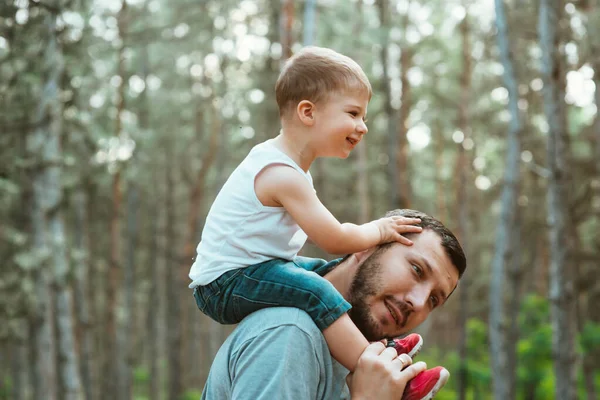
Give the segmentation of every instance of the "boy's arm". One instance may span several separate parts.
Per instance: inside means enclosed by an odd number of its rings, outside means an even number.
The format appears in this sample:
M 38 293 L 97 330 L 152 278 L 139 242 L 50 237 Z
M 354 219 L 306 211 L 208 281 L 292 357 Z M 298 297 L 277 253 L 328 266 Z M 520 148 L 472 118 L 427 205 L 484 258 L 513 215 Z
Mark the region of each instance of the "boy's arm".
M 410 245 L 411 241 L 400 234 L 411 232 L 421 232 L 421 228 L 412 224 L 420 223 L 420 219 L 397 217 L 382 218 L 362 225 L 357 225 L 350 223 L 340 223 L 320 201 L 307 180 L 297 171 L 291 167 L 284 165 L 273 165 L 264 169 L 257 177 L 255 181 L 255 191 L 259 199 L 264 204 L 284 207 L 313 242 L 328 253 L 341 254 L 359 252 L 370 248 L 378 244 L 395 241 Z

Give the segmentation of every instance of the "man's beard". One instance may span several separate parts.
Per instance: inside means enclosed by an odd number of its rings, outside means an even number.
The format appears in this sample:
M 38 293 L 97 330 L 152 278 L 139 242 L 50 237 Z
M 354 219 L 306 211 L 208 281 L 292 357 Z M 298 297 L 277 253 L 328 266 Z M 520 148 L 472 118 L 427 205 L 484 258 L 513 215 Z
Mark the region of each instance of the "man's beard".
M 384 335 L 375 319 L 370 312 L 370 307 L 367 301 L 368 297 L 375 297 L 380 286 L 381 265 L 378 261 L 381 252 L 377 251 L 372 254 L 360 265 L 352 282 L 350 288 L 349 295 L 352 306 L 348 313 L 355 324 L 363 334 L 367 340 L 372 341 L 383 339 Z

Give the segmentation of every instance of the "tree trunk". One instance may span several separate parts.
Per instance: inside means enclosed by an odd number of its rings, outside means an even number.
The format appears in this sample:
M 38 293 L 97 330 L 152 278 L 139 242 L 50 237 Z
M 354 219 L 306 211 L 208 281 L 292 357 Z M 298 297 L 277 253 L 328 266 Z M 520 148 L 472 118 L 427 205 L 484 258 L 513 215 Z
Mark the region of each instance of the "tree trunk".
M 412 64 L 413 51 L 409 46 L 407 41 L 403 39 L 400 57 L 401 102 L 398 115 L 399 121 L 398 121 L 396 157 L 397 178 L 396 185 L 399 191 L 397 207 L 402 208 L 411 208 L 412 190 L 410 165 L 408 161 L 409 144 L 407 139 L 408 125 L 408 120 L 410 113 L 412 104 L 410 83 L 408 79 L 408 71 Z M 408 11 L 402 17 L 402 37 L 405 37 L 409 22 L 409 15 Z
M 281 128 L 279 121 L 279 113 L 275 98 L 275 96 L 265 96 L 264 100 L 257 109 L 265 116 L 256 122 L 256 134 L 255 138 L 257 142 L 261 142 L 276 136 L 279 132 Z M 264 66 L 262 70 L 258 71 L 258 75 L 256 83 L 259 89 L 264 93 L 272 93 L 274 85 L 279 73 L 280 69 L 281 60 L 276 58 L 275 55 L 268 52 L 264 58 Z M 268 19 L 269 29 L 266 35 L 266 39 L 271 43 L 281 42 L 280 38 L 281 0 L 268 0 Z
M 93 338 L 91 328 L 91 318 L 89 308 L 88 274 L 90 258 L 89 249 L 88 214 L 87 210 L 88 206 L 88 200 L 84 190 L 80 187 L 72 198 L 75 214 L 75 248 L 78 254 L 75 270 L 75 301 L 78 331 L 77 340 L 79 344 L 80 364 L 80 370 L 84 394 L 86 399 L 91 400 L 94 398 L 92 389 L 93 385 L 92 373 L 94 357 L 93 346 Z
M 12 386 L 10 394 L 12 400 L 24 400 L 30 398 L 30 380 L 28 374 L 30 367 L 28 355 L 29 351 L 27 344 L 28 334 L 29 333 L 25 321 L 22 322 L 23 337 L 19 337 L 12 342 L 8 342 L 8 346 L 10 357 L 10 365 L 8 365 L 10 372 L 2 370 L 3 376 L 10 376 Z M 1 389 L 4 384 L 0 384 Z M 0 350 L 4 350 L 7 348 L 5 347 Z
M 464 134 L 464 138 L 470 138 L 470 117 L 469 107 L 470 100 L 472 67 L 471 62 L 470 29 L 468 13 L 460 25 L 460 29 L 462 41 L 462 72 L 460 77 L 461 97 L 458 110 L 458 126 Z M 459 207 L 458 214 L 458 232 L 461 243 L 466 252 L 468 252 L 469 218 L 470 201 L 468 189 L 470 178 L 469 172 L 471 165 L 469 158 L 462 142 L 458 146 L 457 174 L 458 178 L 457 202 Z M 467 276 L 463 276 L 460 285 L 459 336 L 459 352 L 458 394 L 460 400 L 465 400 L 468 386 L 467 363 L 467 323 L 469 312 L 469 283 Z
M 189 330 L 191 339 L 189 344 L 190 358 L 189 367 L 193 369 L 189 375 L 190 379 L 186 387 L 191 388 L 202 388 L 202 384 L 206 381 L 206 377 L 203 372 L 206 368 L 202 361 L 202 354 L 205 350 L 202 339 L 202 327 L 203 321 L 201 317 L 202 313 L 198 309 L 195 302 L 190 302 L 195 309 L 195 313 L 190 321 L 190 326 Z
M 555 395 L 557 399 L 571 400 L 576 398 L 575 327 L 575 316 L 573 282 L 567 262 L 572 254 L 572 240 L 569 236 L 568 216 L 569 192 L 569 167 L 567 159 L 567 131 L 565 103 L 565 76 L 562 57 L 563 44 L 560 38 L 559 30 L 562 23 L 563 1 L 541 0 L 539 15 L 539 32 L 542 55 L 541 69 L 544 86 L 544 111 L 549 126 L 548 137 L 548 153 L 547 162 L 550 173 L 547 196 L 550 250 L 550 303 L 553 338 L 552 342 L 554 363 L 554 371 L 556 380 Z
M 442 176 L 442 171 L 444 168 L 444 151 L 445 145 L 443 128 L 439 117 L 435 119 L 432 137 L 435 156 L 435 166 L 434 177 L 436 196 L 436 217 L 441 221 L 447 221 L 448 219 L 447 215 L 446 190 L 443 177 Z M 435 75 L 436 83 L 438 78 Z
M 593 131 L 594 133 L 596 144 L 595 150 L 596 158 L 596 198 L 597 204 L 600 204 L 600 110 L 596 114 Z M 600 42 L 594 49 L 595 59 L 593 64 L 594 74 L 594 81 L 596 89 L 595 92 L 595 103 L 598 111 L 600 109 Z M 596 207 L 598 224 L 600 222 L 600 207 Z M 599 14 L 596 20 L 600 21 L 600 7 L 597 12 Z M 600 41 L 600 38 L 596 39 Z M 598 243 L 599 247 L 600 243 Z
M 315 17 L 316 0 L 305 0 L 304 4 L 303 35 L 303 45 L 308 46 L 313 45 L 315 40 L 315 27 L 316 15 Z M 358 8 L 360 8 L 361 0 L 359 0 Z
M 86 283 L 88 290 L 87 294 L 89 301 L 90 326 L 89 327 L 92 340 L 92 354 L 94 355 L 92 359 L 91 380 L 91 399 L 100 399 L 104 386 L 104 381 L 101 374 L 103 373 L 104 360 L 107 356 L 105 351 L 99 351 L 106 348 L 104 344 L 106 340 L 105 319 L 106 314 L 103 307 L 102 293 L 106 293 L 105 278 L 105 268 L 100 268 L 106 264 L 99 262 L 99 245 L 94 239 L 93 233 L 94 229 L 94 222 L 100 220 L 97 216 L 98 210 L 95 202 L 89 201 L 87 204 L 86 224 L 88 228 L 86 234 L 85 242 L 88 244 L 89 262 L 88 278 Z M 94 183 L 90 179 L 84 184 L 85 198 L 90 199 L 96 198 L 97 194 L 97 189 Z M 101 224 L 104 231 L 108 230 L 106 224 Z
M 536 400 L 537 386 L 538 388 L 537 384 L 531 383 L 526 383 L 524 392 L 525 390 L 524 400 Z
M 316 23 L 315 0 L 306 0 L 304 5 L 303 24 L 304 28 L 302 42 L 304 47 L 314 45 L 316 29 Z M 329 199 L 328 186 L 326 181 L 327 177 L 327 160 L 319 158 L 312 163 L 312 173 L 315 190 L 321 199 Z M 282 0 L 281 26 L 280 35 L 282 45 L 287 42 L 291 46 L 293 42 L 292 36 L 293 16 L 294 9 L 292 5 L 293 1 L 287 0 Z M 281 66 L 291 55 L 291 48 L 289 54 L 284 53 L 285 60 L 282 57 Z
M 371 201 L 369 188 L 368 153 L 366 143 L 362 142 L 357 145 L 356 151 L 357 155 L 354 166 L 357 174 L 356 181 L 356 194 L 359 208 L 358 223 L 365 223 L 371 221 Z M 358 38 L 362 33 L 362 27 L 364 24 L 363 12 L 364 14 L 363 4 L 363 0 L 358 0 L 356 7 L 356 19 L 353 31 Z M 360 55 L 358 52 L 350 56 L 360 64 Z M 306 6 L 308 7 L 308 2 Z
M 442 126 L 437 118 L 434 124 L 433 136 L 432 134 L 435 155 L 435 166 L 434 177 L 436 197 L 436 217 L 441 221 L 447 221 L 447 210 L 445 198 L 446 193 L 442 171 L 444 167 L 443 159 L 444 149 L 444 136 Z
M 200 222 L 200 212 L 205 195 L 207 173 L 214 167 L 217 155 L 225 156 L 226 152 L 219 146 L 227 139 L 222 137 L 225 133 L 223 129 L 219 110 L 213 109 L 208 147 L 202 155 L 202 164 L 195 177 L 189 194 L 185 236 L 183 241 L 182 262 L 180 266 L 180 286 L 186 288 L 189 282 L 188 274 L 195 255 L 195 249 L 198 242 Z M 184 345 L 191 345 L 192 342 L 196 343 L 199 339 L 193 334 L 198 318 L 197 308 L 192 300 L 191 291 L 187 297 L 188 301 L 183 308 L 186 314 L 183 318 L 186 323 L 186 336 L 183 341 Z M 202 143 L 206 122 L 204 116 L 204 105 L 200 102 L 197 107 L 195 126 L 197 142 Z M 189 366 L 198 359 L 198 355 L 187 349 L 183 353 L 192 355 L 185 364 Z M 219 174 L 226 170 L 224 165 L 219 168 Z M 226 178 L 218 182 L 221 186 Z M 198 371 L 193 371 L 196 377 Z M 191 318 L 186 317 L 191 314 Z
M 504 68 L 503 80 L 509 95 L 509 109 L 511 117 L 507 134 L 507 142 L 506 163 L 503 186 L 501 197 L 501 211 L 496 234 L 496 247 L 492 262 L 492 277 L 490 287 L 490 332 L 491 366 L 493 373 L 493 391 L 495 399 L 513 399 L 515 395 L 513 391 L 516 374 L 516 370 L 510 370 L 509 361 L 515 359 L 516 343 L 510 341 L 505 306 L 505 289 L 507 269 L 509 265 L 514 243 L 510 239 L 516 228 L 517 200 L 519 189 L 520 136 L 522 131 L 522 120 L 518 105 L 519 95 L 517 77 L 515 71 L 509 40 L 507 21 L 503 0 L 495 0 L 497 34 L 497 43 L 500 50 L 501 61 Z
M 598 35 L 600 31 L 598 24 L 600 21 L 600 1 L 596 0 L 588 15 L 588 26 L 589 30 L 588 34 L 591 44 L 591 63 L 594 71 L 595 95 L 595 103 L 598 111 L 600 108 L 600 39 Z M 595 177 L 592 181 L 592 209 L 595 210 L 595 216 L 596 226 L 600 226 L 600 112 L 597 112 L 593 125 L 593 130 L 592 141 L 595 141 Z M 600 350 L 596 349 L 595 351 L 585 353 L 583 357 L 583 368 L 584 382 L 587 398 L 587 400 L 593 400 L 598 398 L 598 392 L 595 381 L 596 371 L 600 370 Z M 593 281 L 587 295 L 587 304 L 586 311 L 581 317 L 587 320 L 600 325 L 600 291 L 600 282 L 596 277 Z M 596 238 L 595 248 L 594 250 L 598 260 L 600 257 L 600 239 Z M 589 267 L 597 277 L 597 265 L 593 264 Z
M 588 352 L 584 354 L 583 365 L 584 384 L 587 398 L 587 400 L 594 400 L 598 398 L 598 391 L 595 379 L 597 372 L 600 368 L 600 350 L 595 348 L 595 351 Z M 600 324 L 600 308 L 596 305 L 600 304 L 600 287 L 599 280 L 596 278 L 588 295 L 588 313 L 586 316 L 588 320 L 596 324 Z
M 294 0 L 281 0 L 281 4 L 280 37 L 280 41 L 282 49 L 282 56 L 280 60 L 280 65 L 283 65 L 287 59 L 292 56 L 293 34 L 292 30 L 294 21 Z
M 392 94 L 390 78 L 388 69 L 389 25 L 389 7 L 388 0 L 377 0 L 376 4 L 378 8 L 380 21 L 383 30 L 380 56 L 382 67 L 382 82 L 384 103 L 383 108 L 387 121 L 388 151 L 388 167 L 389 197 L 390 201 L 389 208 L 392 209 L 397 208 L 399 201 L 399 192 L 397 187 L 398 177 L 398 165 L 397 158 L 398 138 L 395 113 L 392 103 Z
M 217 106 L 212 115 L 214 116 L 213 125 L 213 129 L 209 140 L 209 144 L 216 153 L 216 158 L 211 154 L 206 154 L 203 156 L 208 162 L 208 169 L 215 164 L 216 172 L 216 192 L 218 193 L 228 178 L 227 161 L 230 156 L 231 146 L 229 135 L 223 133 L 227 132 L 226 125 L 226 120 L 221 117 Z M 202 120 L 204 116 L 197 112 L 195 126 L 197 136 L 203 134 Z M 222 83 L 214 88 L 214 92 L 224 94 L 228 92 L 227 81 L 223 79 Z M 228 61 L 225 57 L 220 64 L 220 68 L 224 75 Z M 215 138 L 211 135 L 215 134 L 214 129 L 218 129 L 217 135 L 223 135 L 223 138 Z M 210 80 L 205 76 L 205 85 L 211 85 Z M 201 193 L 202 189 L 194 185 L 193 189 Z M 213 107 L 212 102 L 215 102 L 215 97 L 210 97 L 211 107 Z M 200 172 L 204 175 L 208 172 L 206 169 Z M 187 279 L 187 274 L 189 271 L 189 265 L 185 274 Z M 193 229 L 197 233 L 197 225 Z M 195 242 L 196 236 L 193 241 Z
M 48 97 L 42 99 L 37 116 L 41 122 L 45 118 L 49 119 L 47 125 L 37 131 L 34 136 L 38 139 L 43 138 L 38 149 L 44 157 L 42 171 L 44 182 L 44 190 L 35 194 L 44 198 L 43 214 L 41 217 L 47 219 L 44 227 L 45 243 L 50 254 L 53 267 L 54 302 L 56 322 L 56 351 L 59 382 L 58 391 L 60 398 L 77 399 L 81 397 L 81 384 L 79 374 L 77 353 L 75 349 L 73 307 L 72 295 L 68 280 L 69 267 L 68 262 L 66 237 L 61 207 L 63 199 L 62 178 L 61 122 L 62 116 L 62 103 L 58 96 L 60 85 L 60 78 L 64 69 L 63 55 L 57 38 L 56 25 L 57 15 L 50 14 L 45 18 L 49 35 L 46 51 L 47 80 L 43 83 Z M 51 360 L 47 366 L 54 368 L 54 360 Z M 45 302 L 51 297 L 41 297 Z M 48 392 L 37 394 L 47 396 Z
M 162 388 L 163 375 L 159 363 L 161 353 L 160 328 L 161 323 L 160 316 L 160 305 L 163 300 L 162 292 L 160 289 L 161 276 L 158 250 L 161 245 L 159 238 L 160 222 L 162 219 L 163 211 L 160 205 L 160 194 L 156 189 L 152 196 L 152 214 L 154 217 L 151 223 L 151 240 L 152 246 L 150 250 L 149 262 L 151 270 L 151 281 L 148 299 L 148 302 L 152 301 L 155 307 L 148 307 L 147 317 L 148 335 L 147 339 L 149 352 L 148 356 L 150 365 L 149 370 L 150 379 L 149 380 L 148 395 L 150 400 L 158 400 L 160 396 L 160 392 Z
M 122 201 L 121 178 L 121 167 L 118 163 L 112 182 L 112 213 L 110 221 L 110 262 L 108 274 L 108 279 L 106 313 L 106 355 L 103 368 L 103 396 L 114 398 L 120 398 L 128 395 L 128 389 L 124 386 L 128 381 L 127 377 L 130 372 L 125 369 L 128 349 L 120 349 L 119 342 L 121 334 L 117 317 L 117 309 L 119 305 L 119 290 L 121 286 L 121 271 L 122 267 L 121 252 L 121 222 L 120 224 Z M 122 134 L 122 118 L 125 107 L 125 34 L 127 2 L 124 0 L 117 16 L 117 23 L 119 36 L 122 41 L 117 55 L 118 59 L 117 74 L 121 78 L 117 92 L 115 128 L 115 137 L 120 139 Z
M 49 219 L 50 234 L 54 241 L 53 248 L 55 271 L 55 287 L 56 315 L 57 319 L 56 328 L 58 339 L 57 344 L 58 368 L 60 379 L 60 387 L 61 399 L 74 400 L 82 398 L 82 393 L 78 354 L 77 355 L 74 333 L 73 299 L 68 280 L 69 270 L 66 239 L 64 229 L 64 223 L 61 214 L 57 209 Z M 52 181 L 56 191 L 55 203 L 54 207 L 58 208 L 62 198 L 62 186 L 60 180 L 60 171 L 56 170 Z M 59 145 L 59 138 L 55 136 L 55 151 L 60 152 Z M 47 191 L 46 196 L 51 196 Z
M 133 359 L 136 355 L 130 350 L 134 348 L 132 337 L 135 333 L 135 324 L 136 318 L 134 304 L 134 300 L 136 276 L 135 272 L 138 230 L 138 218 L 137 211 L 139 207 L 139 191 L 134 181 L 128 184 L 126 209 L 127 233 L 128 242 L 127 247 L 127 258 L 124 267 L 124 277 L 122 289 L 124 295 L 124 299 L 118 332 L 118 347 L 121 355 L 119 359 L 119 370 L 121 374 L 120 388 L 119 392 L 121 397 L 125 400 L 131 398 L 132 388 L 132 377 L 134 365 Z
M 208 323 L 208 352 L 210 360 L 214 360 L 219 348 L 223 341 L 223 326 L 216 322 L 212 320 L 207 321 Z
M 356 186 L 359 209 L 358 223 L 362 224 L 371 221 L 371 203 L 369 178 L 368 157 L 368 153 L 366 143 L 359 143 L 357 147 L 357 155 L 355 167 L 357 172 L 357 182 Z
M 40 300 L 37 306 L 38 313 L 31 322 L 34 364 L 33 377 L 35 399 L 57 399 L 59 388 L 56 371 L 56 357 L 57 345 L 54 324 L 56 302 L 52 286 L 54 282 L 53 276 L 57 268 L 51 268 L 51 262 L 58 262 L 52 256 L 53 246 L 58 243 L 50 242 L 52 230 L 58 225 L 53 221 L 58 210 L 61 193 L 60 171 L 58 165 L 61 161 L 58 147 L 59 143 L 61 111 L 61 103 L 59 99 L 60 81 L 64 66 L 64 62 L 56 35 L 57 14 L 49 13 L 44 17 L 44 24 L 47 31 L 47 43 L 44 54 L 44 63 L 43 92 L 35 114 L 37 126 L 33 133 L 28 139 L 28 150 L 39 163 L 32 180 L 33 185 L 32 236 L 33 251 L 39 258 L 40 276 L 37 282 L 36 297 Z
M 512 291 L 507 310 L 511 310 L 508 317 L 509 323 L 506 335 L 506 355 L 507 369 L 509 373 L 508 390 L 512 398 L 516 398 L 517 392 L 517 378 L 516 373 L 518 366 L 517 348 L 516 347 L 520 337 L 519 322 L 519 313 L 515 310 L 520 310 L 522 294 L 522 285 L 524 274 L 522 266 L 521 256 L 523 247 L 521 234 L 522 230 L 521 225 L 516 221 L 521 221 L 521 214 L 517 206 L 515 213 L 515 222 L 513 225 L 513 233 L 510 239 L 511 246 L 511 254 L 509 257 L 509 262 L 505 269 L 507 269 L 508 287 L 512 288 Z
M 181 304 L 180 299 L 181 291 L 179 275 L 178 271 L 172 267 L 173 261 L 172 254 L 177 242 L 175 231 L 176 218 L 174 200 L 175 186 L 173 165 L 175 161 L 174 149 L 172 144 L 167 144 L 165 148 L 166 161 L 165 174 L 166 193 L 165 202 L 166 221 L 165 232 L 166 237 L 165 241 L 165 245 L 167 256 L 167 263 L 165 280 L 167 287 L 167 303 L 166 324 L 167 328 L 168 378 L 168 398 L 173 399 L 177 399 L 183 394 L 181 352 Z

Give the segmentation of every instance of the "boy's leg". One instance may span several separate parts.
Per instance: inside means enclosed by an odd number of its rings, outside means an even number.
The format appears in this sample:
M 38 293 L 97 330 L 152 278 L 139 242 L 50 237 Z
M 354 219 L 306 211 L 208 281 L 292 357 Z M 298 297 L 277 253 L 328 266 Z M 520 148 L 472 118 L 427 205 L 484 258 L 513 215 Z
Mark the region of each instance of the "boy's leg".
M 340 258 L 329 261 L 323 259 L 298 256 L 291 260 L 299 267 L 311 271 L 316 272 L 318 275 L 323 276 L 325 275 L 336 266 L 344 259 Z
M 226 307 L 230 302 L 229 300 L 230 292 L 228 288 L 235 283 L 241 273 L 241 269 L 237 269 L 226 272 L 214 281 L 206 285 L 196 287 L 193 292 L 198 308 L 206 315 L 215 321 L 224 324 L 233 324 L 239 322 L 231 318 L 230 313 Z
M 332 284 L 304 266 L 302 262 L 277 259 L 245 268 L 230 287 L 226 291 L 230 304 L 225 306 L 232 314 L 233 319 L 240 320 L 252 312 L 264 308 L 274 306 L 285 306 L 299 308 L 307 312 L 322 331 L 350 309 L 350 305 L 335 288 Z M 314 263 L 316 264 L 326 263 L 321 260 Z M 302 258 L 308 260 L 318 260 L 310 259 Z

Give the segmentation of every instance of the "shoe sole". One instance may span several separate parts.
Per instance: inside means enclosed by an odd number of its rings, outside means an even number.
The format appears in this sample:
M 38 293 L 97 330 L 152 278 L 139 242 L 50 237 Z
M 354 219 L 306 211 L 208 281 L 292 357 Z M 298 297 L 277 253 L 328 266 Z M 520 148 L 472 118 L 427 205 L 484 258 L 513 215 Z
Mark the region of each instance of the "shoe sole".
M 440 389 L 446 384 L 448 380 L 450 375 L 448 371 L 446 369 L 442 369 L 440 372 L 440 377 L 435 385 L 432 389 L 426 396 L 421 398 L 420 400 L 431 400 Z
M 422 347 L 423 343 L 423 338 L 421 337 L 419 337 L 419 341 L 408 354 L 411 358 L 414 358 L 420 351 Z

